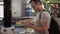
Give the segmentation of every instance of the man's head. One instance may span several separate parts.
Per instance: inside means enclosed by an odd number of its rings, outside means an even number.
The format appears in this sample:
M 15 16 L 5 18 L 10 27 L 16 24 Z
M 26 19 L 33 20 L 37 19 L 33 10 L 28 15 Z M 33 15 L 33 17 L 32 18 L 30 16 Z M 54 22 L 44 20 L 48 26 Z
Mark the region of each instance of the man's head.
M 36 11 L 40 11 L 42 8 L 42 2 L 41 4 L 40 0 L 32 0 L 30 1 L 32 8 Z

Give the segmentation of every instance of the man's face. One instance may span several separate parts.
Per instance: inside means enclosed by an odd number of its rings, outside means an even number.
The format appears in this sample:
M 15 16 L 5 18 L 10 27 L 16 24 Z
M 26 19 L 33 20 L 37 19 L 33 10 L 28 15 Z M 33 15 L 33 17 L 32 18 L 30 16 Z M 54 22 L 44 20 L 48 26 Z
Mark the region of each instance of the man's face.
M 31 5 L 33 9 L 33 10 L 38 11 L 40 10 L 40 4 L 38 2 L 36 5 L 36 3 L 32 1 L 31 4 Z

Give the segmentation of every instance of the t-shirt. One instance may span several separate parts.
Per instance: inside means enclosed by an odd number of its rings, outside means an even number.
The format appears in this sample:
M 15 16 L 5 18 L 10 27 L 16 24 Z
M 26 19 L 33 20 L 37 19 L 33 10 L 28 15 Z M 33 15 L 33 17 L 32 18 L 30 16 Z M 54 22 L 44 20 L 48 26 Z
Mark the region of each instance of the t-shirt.
M 33 24 L 37 27 L 42 27 L 40 21 L 43 21 L 48 23 L 48 27 L 49 29 L 51 17 L 49 13 L 46 11 L 42 12 L 43 13 L 40 12 L 37 13 L 35 20 L 35 24 Z M 42 33 L 35 30 L 35 34 L 40 34 Z M 41 19 L 40 16 L 39 18 L 40 14 L 41 13 Z M 47 32 L 47 34 L 48 34 L 48 33 Z

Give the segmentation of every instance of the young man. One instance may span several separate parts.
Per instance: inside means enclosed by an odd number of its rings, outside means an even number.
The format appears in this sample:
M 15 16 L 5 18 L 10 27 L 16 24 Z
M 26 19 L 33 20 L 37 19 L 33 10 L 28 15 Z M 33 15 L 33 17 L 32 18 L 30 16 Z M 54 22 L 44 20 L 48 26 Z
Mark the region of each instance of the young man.
M 36 21 L 35 21 L 35 24 L 33 25 L 30 23 L 30 21 L 27 20 L 27 21 L 24 22 L 24 24 L 26 27 L 30 27 L 33 28 L 35 30 L 35 33 L 34 34 L 49 34 L 48 29 L 49 29 L 50 21 L 51 20 L 51 17 L 50 14 L 47 11 L 42 12 L 45 9 L 42 7 L 42 3 L 40 2 L 40 0 L 32 0 L 30 1 L 32 7 L 35 11 L 38 11 L 37 16 L 36 16 Z M 41 12 L 42 12 L 42 13 Z M 41 14 L 41 15 L 40 15 Z M 40 17 L 41 16 L 41 17 Z

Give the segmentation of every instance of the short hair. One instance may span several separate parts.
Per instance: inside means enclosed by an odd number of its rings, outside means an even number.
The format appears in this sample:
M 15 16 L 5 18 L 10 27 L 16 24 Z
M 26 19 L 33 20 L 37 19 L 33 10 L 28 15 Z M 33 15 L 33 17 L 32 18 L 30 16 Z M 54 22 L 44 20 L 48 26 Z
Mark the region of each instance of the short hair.
M 30 0 L 29 4 L 30 3 L 33 1 L 36 3 L 39 2 L 41 4 L 43 3 L 39 0 Z

